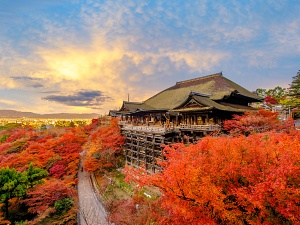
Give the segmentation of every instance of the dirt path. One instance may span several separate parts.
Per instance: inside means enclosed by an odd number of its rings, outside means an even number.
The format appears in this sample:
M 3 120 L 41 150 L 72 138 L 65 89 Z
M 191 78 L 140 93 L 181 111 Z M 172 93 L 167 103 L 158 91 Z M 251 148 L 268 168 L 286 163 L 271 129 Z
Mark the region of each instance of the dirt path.
M 107 214 L 103 206 L 96 196 L 91 183 L 89 173 L 80 170 L 78 173 L 78 186 L 79 208 L 79 225 L 110 225 L 107 221 Z

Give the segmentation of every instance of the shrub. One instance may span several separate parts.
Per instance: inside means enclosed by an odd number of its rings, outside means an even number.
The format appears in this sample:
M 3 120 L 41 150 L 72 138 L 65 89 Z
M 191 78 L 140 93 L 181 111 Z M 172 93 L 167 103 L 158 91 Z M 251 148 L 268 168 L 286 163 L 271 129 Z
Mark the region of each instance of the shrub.
M 65 198 L 55 202 L 54 206 L 56 210 L 56 214 L 61 215 L 66 212 L 70 209 L 74 202 L 71 198 Z
M 8 134 L 4 134 L 0 139 L 0 142 L 3 143 L 4 143 L 9 136 Z

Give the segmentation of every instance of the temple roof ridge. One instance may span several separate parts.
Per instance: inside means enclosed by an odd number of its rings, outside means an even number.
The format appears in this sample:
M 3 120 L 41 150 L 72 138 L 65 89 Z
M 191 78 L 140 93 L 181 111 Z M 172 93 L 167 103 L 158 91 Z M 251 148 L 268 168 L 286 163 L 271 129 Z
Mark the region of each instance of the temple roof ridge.
M 182 81 L 176 82 L 176 85 L 190 83 L 192 83 L 196 81 L 203 80 L 208 78 L 219 77 L 219 76 L 223 77 L 223 76 L 222 72 L 217 73 L 204 76 L 199 77 L 186 80 Z

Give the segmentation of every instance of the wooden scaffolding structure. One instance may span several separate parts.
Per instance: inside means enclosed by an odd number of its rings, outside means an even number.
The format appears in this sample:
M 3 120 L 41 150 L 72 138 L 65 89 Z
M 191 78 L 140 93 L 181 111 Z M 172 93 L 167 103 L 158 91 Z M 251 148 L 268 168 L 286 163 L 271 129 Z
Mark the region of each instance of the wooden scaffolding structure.
M 124 130 L 123 133 L 126 138 L 124 146 L 124 151 L 126 160 L 126 164 L 138 168 L 143 168 L 148 171 L 155 173 L 156 172 L 161 171 L 161 167 L 156 163 L 164 160 L 163 151 L 164 145 L 174 143 L 174 139 L 175 135 L 174 133 L 160 133 L 140 131 Z

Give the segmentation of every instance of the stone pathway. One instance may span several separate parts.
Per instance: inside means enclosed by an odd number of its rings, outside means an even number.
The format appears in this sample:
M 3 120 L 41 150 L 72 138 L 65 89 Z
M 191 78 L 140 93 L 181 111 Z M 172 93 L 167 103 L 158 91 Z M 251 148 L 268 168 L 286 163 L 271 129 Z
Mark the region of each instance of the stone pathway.
M 89 173 L 81 170 L 78 173 L 78 186 L 79 208 L 79 214 L 78 219 L 81 220 L 77 223 L 80 225 L 110 225 L 107 221 L 107 214 L 103 206 L 96 196 L 91 183 Z

